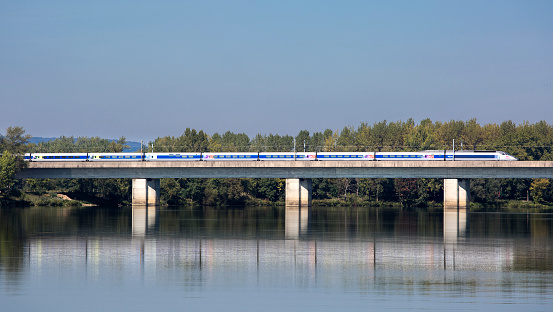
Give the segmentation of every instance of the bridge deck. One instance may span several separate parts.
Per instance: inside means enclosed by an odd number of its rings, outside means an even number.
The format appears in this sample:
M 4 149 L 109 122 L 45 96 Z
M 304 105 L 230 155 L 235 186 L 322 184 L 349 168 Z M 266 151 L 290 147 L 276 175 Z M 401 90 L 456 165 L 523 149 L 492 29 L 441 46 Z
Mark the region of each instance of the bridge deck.
M 17 178 L 180 178 L 332 178 L 553 178 L 553 161 L 371 161 L 203 161 L 199 162 L 28 162 L 28 168 L 17 174 Z

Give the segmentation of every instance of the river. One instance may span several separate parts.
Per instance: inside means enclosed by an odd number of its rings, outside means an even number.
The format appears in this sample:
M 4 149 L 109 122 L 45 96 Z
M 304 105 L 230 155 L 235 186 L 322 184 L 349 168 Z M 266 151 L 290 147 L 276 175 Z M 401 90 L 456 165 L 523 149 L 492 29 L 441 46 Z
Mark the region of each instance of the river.
M 211 311 L 299 311 L 442 310 L 469 311 L 493 310 L 510 311 L 550 311 L 553 306 L 553 214 L 519 213 L 462 213 L 409 209 L 357 208 L 353 207 L 331 208 L 314 207 L 311 211 L 268 207 L 202 208 L 171 207 L 167 208 L 33 208 L 0 209 L 0 303 L 2 311 L 150 311 L 158 310 Z

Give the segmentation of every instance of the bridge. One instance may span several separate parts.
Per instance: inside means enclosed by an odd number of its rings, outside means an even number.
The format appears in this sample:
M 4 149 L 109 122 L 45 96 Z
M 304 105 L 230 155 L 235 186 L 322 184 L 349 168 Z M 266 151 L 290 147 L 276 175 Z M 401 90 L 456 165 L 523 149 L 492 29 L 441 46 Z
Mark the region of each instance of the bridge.
M 553 161 L 208 161 L 188 162 L 184 161 L 152 162 L 29 162 L 27 168 L 17 174 L 17 178 L 133 178 L 133 204 L 159 205 L 160 178 L 286 178 L 286 204 L 292 206 L 311 206 L 311 178 L 444 178 L 444 208 L 450 207 L 455 209 L 468 208 L 470 200 L 469 178 L 553 178 Z

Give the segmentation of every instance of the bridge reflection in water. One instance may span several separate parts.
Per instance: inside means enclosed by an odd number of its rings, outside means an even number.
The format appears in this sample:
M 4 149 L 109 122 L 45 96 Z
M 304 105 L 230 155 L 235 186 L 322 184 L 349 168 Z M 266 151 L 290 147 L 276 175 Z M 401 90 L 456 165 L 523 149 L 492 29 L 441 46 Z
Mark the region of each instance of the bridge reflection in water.
M 468 217 L 469 213 L 464 210 L 457 212 L 445 212 L 443 222 L 443 241 L 432 238 L 404 237 L 400 240 L 392 238 L 375 236 L 371 239 L 364 238 L 360 240 L 327 239 L 310 234 L 311 209 L 292 207 L 287 208 L 285 215 L 284 239 L 221 238 L 183 237 L 159 237 L 155 235 L 157 219 L 160 210 L 153 207 L 140 206 L 133 207 L 132 220 L 132 239 L 127 242 L 120 242 L 113 248 L 104 242 L 105 249 L 94 243 L 94 248 L 88 250 L 87 254 L 98 261 L 106 261 L 121 254 L 132 256 L 123 260 L 134 262 L 138 259 L 145 268 L 156 268 L 158 263 L 166 265 L 185 264 L 192 267 L 205 268 L 222 266 L 231 269 L 264 266 L 274 267 L 290 266 L 314 269 L 318 266 L 339 265 L 346 269 L 349 265 L 367 270 L 384 269 L 439 269 L 448 270 L 478 268 L 486 268 L 494 270 L 510 270 L 515 256 L 507 246 L 462 245 L 467 238 L 469 226 Z M 115 254 L 111 250 L 119 250 Z M 134 253 L 138 258 L 132 257 Z
M 140 205 L 133 205 L 132 210 L 132 235 L 139 237 L 144 236 L 148 233 L 153 234 L 155 229 L 157 212 L 159 209 L 156 208 L 156 206 Z
M 520 268 L 520 264 L 536 262 L 531 244 L 525 244 L 516 251 L 510 238 L 470 239 L 468 213 L 450 212 L 444 214 L 442 238 L 435 235 L 409 235 L 384 234 L 376 232 L 371 236 L 345 232 L 339 235 L 328 235 L 320 227 L 315 234 L 311 225 L 313 212 L 300 210 L 286 212 L 283 232 L 266 236 L 243 234 L 228 237 L 201 232 L 191 233 L 167 233 L 160 235 L 159 218 L 163 211 L 145 206 L 132 208 L 132 235 L 112 235 L 52 237 L 30 236 L 28 242 L 28 271 L 39 272 L 48 266 L 56 268 L 62 263 L 65 269 L 85 266 L 87 277 L 104 275 L 113 276 L 124 279 L 138 275 L 143 279 L 180 279 L 186 276 L 196 282 L 231 277 L 228 275 L 259 274 L 259 270 L 276 274 L 275 278 L 302 279 L 301 283 L 362 283 L 379 278 L 396 282 L 403 279 L 401 272 L 416 271 L 419 280 L 434 280 L 443 283 L 443 279 L 448 277 L 438 272 L 462 270 L 469 271 L 509 272 Z M 325 277 L 324 281 L 315 278 L 330 268 L 335 273 Z M 546 264 L 549 258 L 545 257 L 539 268 L 552 271 L 551 264 Z M 538 249 L 552 252 L 551 242 L 547 242 Z M 214 273 L 205 275 L 205 271 Z
M 90 311 L 122 309 L 137 311 L 157 309 L 160 305 L 200 310 L 279 311 L 284 302 L 287 310 L 326 308 L 333 311 L 345 307 L 355 310 L 400 308 L 463 309 L 466 303 L 479 303 L 482 310 L 490 304 L 522 303 L 527 310 L 548 310 L 553 302 L 553 220 L 550 214 L 445 213 L 410 209 L 403 210 L 347 207 L 289 211 L 279 208 L 231 208 L 225 209 L 151 208 L 143 207 L 112 209 L 83 207 L 77 208 L 48 208 L 0 209 L 0 301 L 4 310 L 38 310 L 42 307 L 65 311 L 86 310 Z

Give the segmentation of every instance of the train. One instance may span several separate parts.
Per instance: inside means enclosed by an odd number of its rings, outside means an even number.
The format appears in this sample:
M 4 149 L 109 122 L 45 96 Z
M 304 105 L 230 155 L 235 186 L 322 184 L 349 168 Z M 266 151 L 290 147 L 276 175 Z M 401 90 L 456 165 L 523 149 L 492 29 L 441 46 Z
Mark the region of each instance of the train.
M 519 160 L 513 156 L 501 151 L 462 150 L 458 151 L 448 150 L 428 150 L 416 152 L 242 152 L 238 153 L 230 152 L 206 152 L 190 153 L 186 152 L 180 153 L 176 152 L 172 153 L 26 153 L 23 160 L 31 162 L 66 161 L 89 161 L 93 162 L 108 161 L 220 161 L 514 161 Z

